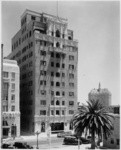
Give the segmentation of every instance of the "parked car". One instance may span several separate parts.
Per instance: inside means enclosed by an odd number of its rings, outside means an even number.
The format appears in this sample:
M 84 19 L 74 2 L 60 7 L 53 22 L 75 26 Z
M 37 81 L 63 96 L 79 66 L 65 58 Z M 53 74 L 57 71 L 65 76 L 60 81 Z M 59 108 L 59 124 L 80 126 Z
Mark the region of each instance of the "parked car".
M 68 145 L 77 145 L 78 143 L 78 138 L 75 136 L 65 136 L 63 142 L 63 144 Z M 81 140 L 80 143 L 81 144 L 82 144 Z
M 78 137 L 75 135 L 71 135 L 69 136 L 65 136 L 63 142 L 65 144 L 70 144 L 75 145 L 73 144 L 77 145 L 78 143 Z M 91 140 L 89 139 L 83 138 L 85 137 L 80 137 L 80 144 L 87 144 L 91 143 Z
M 57 137 L 62 137 L 60 138 L 67 136 L 72 135 L 72 132 L 70 131 L 63 131 L 59 133 L 58 132 Z
M 14 147 L 10 144 L 5 143 L 1 145 L 3 146 L 0 148 L 5 149 L 14 149 Z
M 16 142 L 12 145 L 16 148 L 21 149 L 33 149 L 33 147 L 32 147 L 25 142 Z

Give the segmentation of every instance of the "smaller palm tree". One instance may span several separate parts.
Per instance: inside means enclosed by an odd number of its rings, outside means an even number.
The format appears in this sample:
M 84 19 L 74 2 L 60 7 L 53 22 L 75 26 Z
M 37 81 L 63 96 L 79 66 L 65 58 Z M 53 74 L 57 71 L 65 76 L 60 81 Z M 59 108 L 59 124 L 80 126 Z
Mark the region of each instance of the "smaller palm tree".
M 91 134 L 91 148 L 94 149 L 95 149 L 96 144 L 95 143 L 95 137 L 97 134 L 99 139 L 100 137 L 102 140 L 102 136 L 103 136 L 107 139 L 111 133 L 111 129 L 113 126 L 111 120 L 111 119 L 113 116 L 108 112 L 106 107 L 105 107 L 101 104 L 100 104 L 98 100 L 91 100 L 86 103 L 89 105 L 85 105 L 83 104 L 79 110 L 74 116 L 73 121 L 75 133 L 81 136 L 84 131 L 86 135 L 87 133 L 87 132 Z

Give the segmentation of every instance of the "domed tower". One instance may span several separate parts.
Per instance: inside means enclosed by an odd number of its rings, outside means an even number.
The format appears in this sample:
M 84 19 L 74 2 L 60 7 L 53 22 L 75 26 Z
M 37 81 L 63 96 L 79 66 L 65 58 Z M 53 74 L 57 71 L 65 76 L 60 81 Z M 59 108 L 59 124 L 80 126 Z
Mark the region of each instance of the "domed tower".
M 95 89 L 91 90 L 89 94 L 88 95 L 88 99 L 91 100 L 99 100 L 100 102 L 101 103 L 105 106 L 107 107 L 111 105 L 111 94 L 108 89 L 103 88 L 105 89 L 101 89 L 101 85 L 99 82 L 99 86 L 98 89 Z

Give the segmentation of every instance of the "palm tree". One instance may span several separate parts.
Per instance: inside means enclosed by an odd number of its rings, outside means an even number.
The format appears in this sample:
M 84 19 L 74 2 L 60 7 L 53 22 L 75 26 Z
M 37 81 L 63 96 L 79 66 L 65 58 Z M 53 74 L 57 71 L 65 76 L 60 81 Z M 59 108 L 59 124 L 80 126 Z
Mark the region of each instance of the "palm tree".
M 106 107 L 105 107 L 101 104 L 100 104 L 98 100 L 91 100 L 86 103 L 89 105 L 85 105 L 83 104 L 79 110 L 74 116 L 73 121 L 75 133 L 81 136 L 84 131 L 86 135 L 87 133 L 87 132 L 91 134 L 91 148 L 94 149 L 95 149 L 96 144 L 95 143 L 95 135 L 98 135 L 98 138 L 101 138 L 101 140 L 103 135 L 107 140 L 108 137 L 111 133 L 111 129 L 113 125 L 112 124 L 111 119 L 113 116 L 108 112 Z

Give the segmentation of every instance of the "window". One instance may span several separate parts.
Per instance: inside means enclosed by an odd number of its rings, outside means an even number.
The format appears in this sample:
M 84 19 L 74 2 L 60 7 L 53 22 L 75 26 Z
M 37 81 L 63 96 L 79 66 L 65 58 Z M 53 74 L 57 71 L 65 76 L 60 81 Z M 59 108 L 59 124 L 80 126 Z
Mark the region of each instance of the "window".
M 114 144 L 114 139 L 111 139 L 111 144 Z
M 60 96 L 60 92 L 58 90 L 56 93 L 56 96 Z
M 35 16 L 31 16 L 31 20 L 35 20 Z
M 46 61 L 41 61 L 41 65 L 47 66 L 46 65 Z
M 74 60 L 74 56 L 70 55 L 69 56 L 69 60 Z
M 60 37 L 60 31 L 58 29 L 56 32 L 56 37 Z
M 74 96 L 74 92 L 69 92 L 69 96 Z
M 115 140 L 117 141 L 117 145 L 119 145 L 120 140 L 119 139 Z
M 56 105 L 60 105 L 60 103 L 58 99 L 56 102 Z
M 65 77 L 65 73 L 62 73 L 62 77 Z
M 15 106 L 12 106 L 11 109 L 11 111 L 15 111 Z
M 3 88 L 4 90 L 8 90 L 9 84 L 7 83 L 3 83 Z
M 3 72 L 3 77 L 8 78 L 8 72 Z
M 60 58 L 60 54 L 58 53 L 56 53 L 56 58 Z
M 54 76 L 54 72 L 51 72 L 51 76 Z
M 42 100 L 41 99 L 40 104 L 45 106 L 46 104 L 46 100 Z
M 60 73 L 58 72 L 56 72 L 56 77 L 60 77 Z
M 63 109 L 62 111 L 62 115 L 65 115 L 65 111 Z
M 46 56 L 46 51 L 41 51 L 41 55 Z
M 54 81 L 51 81 L 51 86 L 54 86 Z
M 12 94 L 11 96 L 11 100 L 15 100 L 15 95 Z
M 60 86 L 60 82 L 56 82 L 56 86 L 59 87 Z
M 15 90 L 15 85 L 16 84 L 12 83 L 12 90 Z
M 60 115 L 60 114 L 59 110 L 56 110 L 56 115 Z
M 51 57 L 54 57 L 54 52 L 51 52 Z
M 64 59 L 66 55 L 64 54 L 60 55 L 62 56 L 62 59 Z
M 54 105 L 54 100 L 52 100 L 51 103 L 51 105 Z
M 60 66 L 60 64 L 58 63 L 56 63 L 56 67 L 59 68 Z
M 62 68 L 65 68 L 65 64 L 62 64 Z
M 45 90 L 41 90 L 41 94 L 44 95 L 46 95 L 46 91 Z
M 73 70 L 74 69 L 74 65 L 69 65 L 69 69 Z
M 13 72 L 10 74 L 12 75 L 12 79 L 15 79 L 15 73 Z
M 54 67 L 54 62 L 51 62 L 51 67 Z
M 42 70 L 40 70 L 40 75 L 45 76 L 46 76 L 46 71 Z
M 60 43 L 58 41 L 56 44 L 57 49 L 58 48 L 60 47 Z
M 74 74 L 70 73 L 69 72 L 69 77 L 70 79 L 74 79 Z
M 46 115 L 46 110 L 40 110 L 40 115 Z
M 29 31 L 29 37 L 31 37 L 31 31 Z
M 54 110 L 51 110 L 51 115 L 54 115 Z
M 65 92 L 63 90 L 62 92 L 62 96 L 65 96 Z
M 65 101 L 62 101 L 62 105 L 65 105 Z
M 46 81 L 42 80 L 40 81 L 40 85 L 46 85 Z
M 74 114 L 74 111 L 73 110 L 69 110 L 69 114 Z
M 51 96 L 54 96 L 54 91 L 51 91 Z
M 74 101 L 69 101 L 69 106 L 73 106 L 74 105 Z
M 74 87 L 74 83 L 69 83 L 70 88 L 71 87 Z

